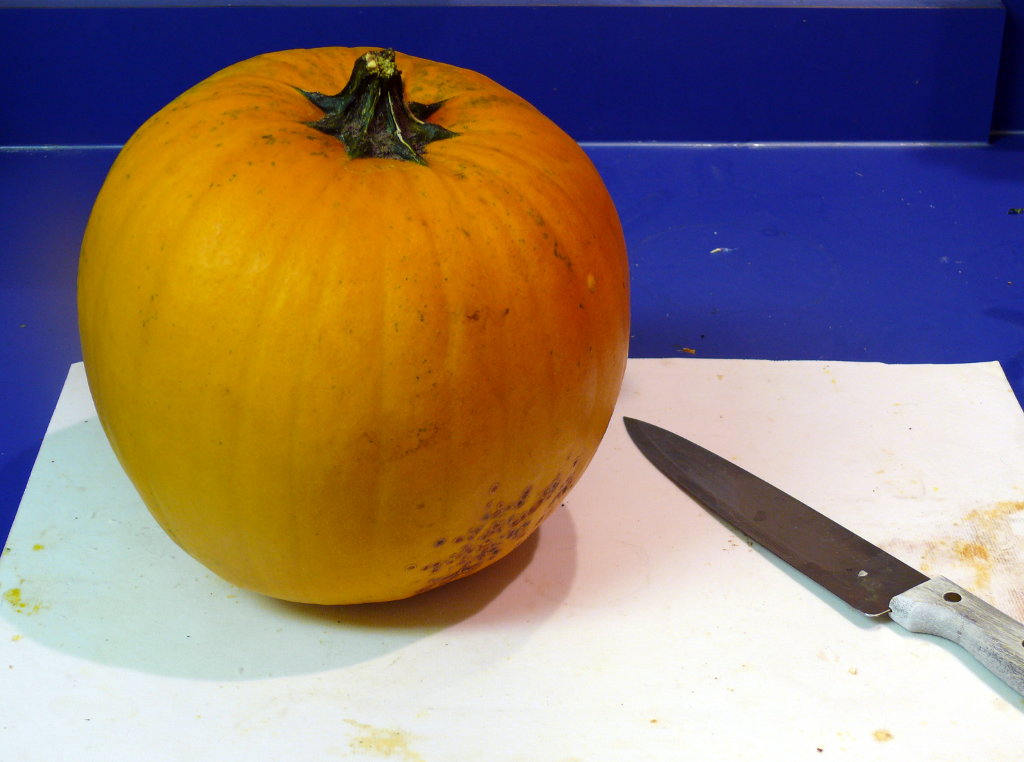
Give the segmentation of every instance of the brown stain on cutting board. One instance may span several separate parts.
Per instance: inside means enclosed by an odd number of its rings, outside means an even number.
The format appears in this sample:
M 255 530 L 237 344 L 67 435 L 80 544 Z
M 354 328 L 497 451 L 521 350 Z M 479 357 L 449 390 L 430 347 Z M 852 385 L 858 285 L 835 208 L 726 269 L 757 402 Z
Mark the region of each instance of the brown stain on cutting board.
M 1024 513 L 1024 501 L 1002 501 L 995 504 L 993 508 L 985 510 L 975 510 L 968 513 L 965 517 L 965 521 L 985 527 L 990 527 L 1000 531 L 1004 530 L 1009 520 L 1018 514 Z
M 952 552 L 957 559 L 973 570 L 975 576 L 974 583 L 977 588 L 988 588 L 991 582 L 992 562 L 991 557 L 985 546 L 977 542 L 959 540 L 952 543 Z
M 924 574 L 946 576 L 983 596 L 999 598 L 1001 605 L 1008 608 L 1007 613 L 1018 619 L 1024 618 L 1024 591 L 1020 584 L 1024 574 L 1024 501 L 1001 501 L 988 508 L 971 510 L 958 522 L 956 536 L 927 541 L 920 548 L 920 569 Z M 959 574 L 967 574 L 968 578 L 957 580 Z

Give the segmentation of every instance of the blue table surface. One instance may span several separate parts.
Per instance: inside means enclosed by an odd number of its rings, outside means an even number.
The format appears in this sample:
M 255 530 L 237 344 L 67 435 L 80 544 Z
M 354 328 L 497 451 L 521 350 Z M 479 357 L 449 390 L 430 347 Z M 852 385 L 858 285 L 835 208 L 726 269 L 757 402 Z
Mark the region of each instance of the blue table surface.
M 925 364 L 1000 360 L 1020 401 L 1024 399 L 1024 214 L 1015 213 L 1024 203 L 1024 135 L 1008 135 L 988 145 L 715 145 L 585 144 L 618 205 L 630 249 L 633 290 L 632 356 L 843 360 Z M 69 364 L 80 360 L 75 308 L 76 261 L 80 240 L 93 199 L 117 149 L 0 150 L 0 532 L 6 538 Z

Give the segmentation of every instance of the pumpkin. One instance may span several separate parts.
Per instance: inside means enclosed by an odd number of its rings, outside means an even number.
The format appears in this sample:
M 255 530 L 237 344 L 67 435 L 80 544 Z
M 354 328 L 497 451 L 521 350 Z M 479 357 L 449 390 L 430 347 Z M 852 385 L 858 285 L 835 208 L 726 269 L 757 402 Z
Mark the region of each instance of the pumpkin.
M 189 89 L 145 122 L 119 153 L 97 197 L 82 242 L 78 287 L 80 331 L 86 373 L 100 421 L 116 455 L 152 515 L 174 541 L 217 575 L 241 587 L 290 601 L 335 604 L 401 599 L 465 576 L 503 557 L 527 538 L 561 501 L 591 460 L 608 424 L 623 379 L 629 328 L 628 270 L 623 236 L 615 208 L 595 168 L 577 144 L 527 102 L 478 73 L 385 50 L 324 48 L 269 53 L 230 66 Z

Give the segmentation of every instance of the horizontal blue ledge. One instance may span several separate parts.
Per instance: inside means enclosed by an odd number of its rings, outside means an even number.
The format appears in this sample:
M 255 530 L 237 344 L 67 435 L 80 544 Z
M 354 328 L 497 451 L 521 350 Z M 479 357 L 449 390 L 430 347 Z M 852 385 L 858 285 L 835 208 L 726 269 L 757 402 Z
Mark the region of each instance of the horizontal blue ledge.
M 651 8 L 662 7 L 688 7 L 721 8 L 729 7 L 808 8 L 824 7 L 848 9 L 876 8 L 933 9 L 1001 7 L 1001 0 L 672 0 L 376 0 L 372 5 L 391 7 L 433 7 L 456 6 L 493 7 L 560 7 L 577 6 L 590 8 L 631 6 Z M 145 7 L 168 8 L 212 7 L 282 7 L 282 0 L 149 0 L 89 0 L 88 8 L 136 8 Z M 83 6 L 82 0 L 22 0 L 18 2 L 7 2 L 5 6 L 23 8 L 74 8 Z M 366 0 L 303 0 L 302 7 L 367 6 Z
M 739 3 L 723 6 L 701 3 L 497 4 L 334 5 L 330 7 L 212 7 L 0 8 L 0 69 L 11 74 L 0 79 L 0 145 L 68 145 L 123 143 L 143 120 L 196 81 L 236 61 L 264 52 L 298 47 L 376 45 L 481 71 L 530 100 L 580 141 L 900 141 L 986 141 L 992 127 L 1006 12 L 1000 1 Z
M 633 320 L 631 354 L 637 357 L 755 358 L 937 363 L 1000 360 L 1019 399 L 1024 401 L 1024 213 L 1024 136 L 1011 136 L 985 146 L 890 146 L 588 144 L 584 146 L 607 182 L 623 221 L 631 258 Z M 117 149 L 0 150 L 0 229 L 6 232 L 0 260 L 0 477 L 0 536 L 7 533 L 69 364 L 79 360 L 75 304 L 77 253 L 90 207 Z

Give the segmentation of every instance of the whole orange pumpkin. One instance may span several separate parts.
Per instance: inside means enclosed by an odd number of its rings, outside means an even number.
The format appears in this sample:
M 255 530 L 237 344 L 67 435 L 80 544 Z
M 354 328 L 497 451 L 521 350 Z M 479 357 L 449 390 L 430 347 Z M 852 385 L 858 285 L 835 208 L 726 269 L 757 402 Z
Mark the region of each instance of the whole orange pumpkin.
M 80 328 L 86 371 L 98 414 L 115 452 L 155 519 L 179 545 L 217 574 L 240 586 L 286 600 L 321 603 L 356 603 L 403 598 L 464 576 L 511 552 L 556 507 L 590 461 L 610 419 L 624 373 L 629 323 L 628 271 L 623 236 L 613 203 L 589 159 L 569 137 L 525 101 L 478 73 L 382 50 L 326 48 L 270 53 L 230 66 L 193 87 L 149 119 L 125 145 L 98 195 L 83 242 L 79 278 Z

